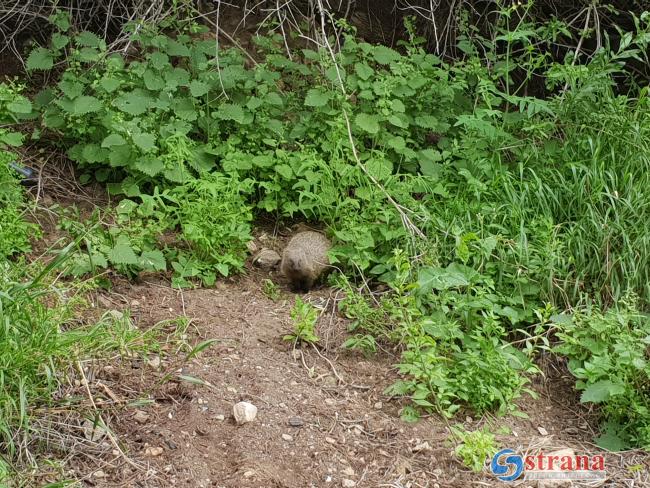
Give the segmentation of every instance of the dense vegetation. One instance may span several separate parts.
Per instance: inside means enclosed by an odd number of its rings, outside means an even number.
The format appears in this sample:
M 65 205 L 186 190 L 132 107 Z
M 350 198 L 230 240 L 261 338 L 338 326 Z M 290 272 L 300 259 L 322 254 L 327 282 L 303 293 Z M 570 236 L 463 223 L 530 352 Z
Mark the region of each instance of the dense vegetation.
M 650 38 L 645 17 L 614 46 L 607 43 L 585 64 L 570 54 L 561 63 L 550 60 L 543 51 L 562 30 L 561 25 L 503 24 L 495 41 L 468 34 L 458 41 L 465 58 L 450 64 L 425 51 L 409 22 L 410 41 L 394 49 L 357 40 L 351 27 L 343 26 L 345 41 L 338 52 L 328 45 L 285 52 L 283 39 L 276 35 L 258 38 L 254 62 L 238 49 L 215 49 L 214 41 L 205 39 L 201 25 L 176 19 L 166 30 L 143 24 L 131 34 L 133 57 L 109 51 L 101 38 L 90 32 L 74 32 L 65 13 L 51 18 L 57 29 L 49 45 L 33 49 L 26 63 L 34 77 L 48 71 L 57 81 L 28 101 L 14 84 L 1 86 L 0 121 L 32 119 L 37 127 L 32 136 L 65 151 L 78 166 L 82 182 L 103 181 L 120 204 L 86 221 L 62 214 L 59 225 L 75 245 L 67 251 L 65 271 L 78 278 L 108 267 L 125 275 L 170 270 L 174 287 L 211 286 L 219 277 L 243 270 L 253 219 L 266 215 L 283 220 L 298 218 L 324 224 L 335 243 L 331 259 L 343 272 L 332 280 L 347 292 L 340 311 L 353 320 L 347 346 L 372 354 L 380 343 L 400 347 L 402 380 L 389 390 L 413 400 L 402 415 L 413 420 L 424 410 L 451 416 L 461 408 L 519 414 L 514 401 L 526 391 L 530 375 L 538 373 L 535 358 L 545 350 L 567 360 L 583 403 L 599 404 L 606 425 L 598 442 L 608 448 L 650 447 L 650 369 L 646 353 L 650 332 L 650 111 L 647 87 L 637 87 L 628 76 L 625 63 L 643 56 Z M 0 257 L 25 252 L 32 225 L 20 218 L 26 204 L 22 193 L 3 163 L 0 168 L 0 196 L 10 204 L 0 211 Z M 21 314 L 3 302 L 0 312 L 8 316 L 0 350 L 21 327 Z M 309 309 L 300 301 L 296 308 L 302 332 L 292 337 L 315 342 Z M 43 396 L 38 382 L 48 377 L 48 367 L 24 372 L 35 383 L 23 402 L 40 402 Z M 548 97 L 526 96 L 526 85 L 543 75 Z M 5 416 L 0 433 L 6 444 L 12 436 L 16 414 Z M 67 341 L 56 339 L 46 352 L 53 367 Z M 0 142 L 20 144 L 20 137 L 0 131 Z M 15 400 L 20 379 L 0 393 Z M 370 299 L 367 283 L 389 290 Z M 159 238 L 164 232 L 177 234 L 173 244 Z M 10 292 L 0 298 L 16 304 Z

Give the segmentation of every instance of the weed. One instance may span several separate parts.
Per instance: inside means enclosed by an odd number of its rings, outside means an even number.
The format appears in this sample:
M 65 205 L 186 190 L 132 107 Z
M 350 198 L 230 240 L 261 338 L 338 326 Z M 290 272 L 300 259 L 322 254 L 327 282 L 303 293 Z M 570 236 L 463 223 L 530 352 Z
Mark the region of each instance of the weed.
M 291 318 L 293 322 L 294 328 L 293 334 L 285 335 L 283 340 L 297 343 L 299 342 L 309 344 L 314 344 L 318 342 L 319 338 L 316 334 L 316 327 L 319 315 L 318 309 L 307 302 L 305 302 L 298 296 L 291 312 Z
M 278 285 L 269 279 L 265 279 L 262 283 L 262 290 L 263 294 L 273 301 L 277 301 L 281 298 L 281 293 Z
M 484 468 L 486 460 L 491 458 L 497 451 L 498 447 L 494 436 L 487 426 L 482 429 L 469 432 L 465 430 L 462 425 L 457 425 L 451 428 L 454 436 L 460 443 L 456 446 L 455 451 L 456 456 L 460 458 L 464 465 L 476 472 L 481 472 Z

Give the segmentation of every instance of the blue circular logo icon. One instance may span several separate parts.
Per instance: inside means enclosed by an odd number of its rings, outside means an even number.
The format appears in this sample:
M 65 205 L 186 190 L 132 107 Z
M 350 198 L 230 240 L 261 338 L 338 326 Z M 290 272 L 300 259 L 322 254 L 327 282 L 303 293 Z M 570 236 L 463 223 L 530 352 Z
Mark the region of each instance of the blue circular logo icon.
M 513 449 L 503 449 L 493 456 L 490 466 L 492 473 L 496 475 L 499 480 L 504 481 L 513 481 L 520 477 L 524 469 L 524 464 L 522 456 L 514 453 Z

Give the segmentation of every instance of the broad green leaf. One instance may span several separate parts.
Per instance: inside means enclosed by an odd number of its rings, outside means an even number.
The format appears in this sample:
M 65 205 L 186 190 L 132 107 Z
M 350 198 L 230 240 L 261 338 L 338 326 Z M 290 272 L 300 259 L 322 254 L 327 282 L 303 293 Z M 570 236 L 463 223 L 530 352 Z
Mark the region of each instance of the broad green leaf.
M 180 118 L 187 121 L 193 121 L 197 119 L 198 115 L 192 99 L 188 97 L 177 97 L 172 104 L 172 108 L 175 114 Z
M 291 179 L 293 175 L 293 171 L 291 167 L 289 165 L 285 164 L 280 164 L 275 167 L 275 170 L 286 179 Z
M 398 60 L 402 57 L 398 52 L 392 49 L 382 45 L 378 45 L 373 47 L 373 56 L 376 62 L 383 64 L 389 64 L 394 61 Z
M 281 106 L 283 105 L 283 101 L 281 96 L 276 92 L 270 92 L 266 95 L 265 99 L 268 104 L 276 106 Z
M 379 117 L 373 114 L 359 113 L 355 118 L 355 122 L 358 127 L 368 133 L 373 134 L 377 134 L 380 128 L 379 123 Z
M 141 156 L 136 160 L 134 165 L 137 170 L 151 177 L 155 176 L 162 172 L 164 168 L 164 162 L 159 158 L 151 156 Z
M 7 132 L 0 128 L 0 145 L 4 144 L 9 146 L 18 147 L 22 145 L 24 137 L 22 133 L 16 132 Z
M 355 66 L 355 71 L 358 77 L 362 79 L 363 80 L 368 80 L 374 73 L 374 71 L 368 64 L 364 63 L 356 63 Z
M 607 380 L 602 380 L 588 386 L 583 392 L 580 399 L 581 404 L 589 402 L 594 403 L 600 403 L 606 400 L 611 396 L 619 395 L 625 392 L 625 389 L 623 385 Z
M 157 73 L 150 69 L 146 69 L 143 75 L 143 79 L 146 89 L 154 91 L 160 90 L 165 87 L 165 82 L 163 78 Z
M 175 40 L 168 40 L 166 52 L 171 56 L 180 57 L 190 57 L 190 52 L 189 48 L 185 45 Z
M 320 107 L 324 106 L 328 103 L 331 98 L 331 92 L 325 91 L 321 89 L 317 88 L 309 89 L 305 98 L 305 105 L 312 107 Z
M 32 51 L 28 57 L 26 62 L 26 66 L 28 70 L 48 70 L 52 68 L 54 63 L 54 59 L 53 54 L 50 50 L 40 47 L 38 47 Z
M 95 97 L 86 95 L 81 96 L 76 98 L 72 101 L 70 108 L 70 113 L 74 115 L 84 115 L 88 113 L 96 112 L 101 109 L 102 105 L 100 100 Z
M 155 147 L 156 138 L 153 134 L 147 133 L 140 133 L 133 136 L 133 141 L 139 148 L 145 152 L 149 151 Z
M 137 256 L 134 252 L 130 242 L 127 236 L 119 235 L 114 246 L 109 252 L 107 257 L 113 264 L 120 265 L 137 265 L 139 261 Z
M 78 46 L 82 46 L 102 49 L 102 50 L 106 48 L 105 42 L 99 37 L 95 34 L 91 32 L 87 31 L 83 31 L 75 37 L 74 41 Z
M 166 271 L 166 262 L 165 258 L 163 254 L 160 250 L 153 250 L 149 251 L 146 251 L 141 254 L 140 261 L 140 265 L 144 270 L 149 271 Z
M 193 80 L 190 84 L 189 89 L 190 87 L 190 92 L 193 97 L 199 97 L 203 96 L 208 93 L 209 89 L 209 85 L 203 82 L 197 80 Z
M 113 146 L 118 146 L 126 143 L 125 139 L 119 134 L 113 133 L 104 138 L 102 142 L 101 147 L 105 148 L 109 148 Z
M 436 129 L 438 126 L 438 120 L 434 116 L 428 115 L 422 115 L 415 118 L 415 123 L 420 127 L 430 129 Z
M 387 159 L 372 158 L 365 162 L 366 168 L 370 174 L 376 178 L 377 180 L 381 181 L 387 178 L 392 174 L 393 168 L 392 162 Z
M 103 87 L 106 92 L 111 93 L 117 89 L 121 84 L 122 83 L 118 80 L 105 75 L 101 79 L 99 84 Z
M 69 36 L 58 33 L 54 33 L 51 38 L 52 44 L 53 47 L 57 50 L 59 50 L 66 46 L 69 42 Z
M 20 97 L 7 104 L 7 109 L 12 112 L 17 113 L 26 114 L 31 113 L 32 109 L 32 105 L 31 101 L 24 97 Z
M 143 91 L 137 89 L 131 92 L 125 93 L 113 101 L 113 105 L 122 111 L 135 116 L 140 115 L 147 111 L 152 101 L 151 98 Z
M 156 70 L 161 70 L 169 66 L 169 57 L 165 54 L 157 51 L 152 53 L 149 57 L 150 63 Z
M 244 112 L 242 106 L 237 104 L 225 103 L 220 105 L 218 109 L 214 114 L 214 116 L 220 119 L 225 120 L 232 120 L 239 123 L 244 123 Z

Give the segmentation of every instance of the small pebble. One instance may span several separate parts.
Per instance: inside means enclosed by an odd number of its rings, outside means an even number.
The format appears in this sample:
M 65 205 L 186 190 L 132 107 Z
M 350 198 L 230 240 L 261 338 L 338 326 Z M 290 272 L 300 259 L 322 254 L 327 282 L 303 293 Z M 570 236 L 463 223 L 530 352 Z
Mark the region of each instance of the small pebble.
M 288 442 L 289 442 L 293 441 L 293 437 L 291 435 L 287 434 L 282 434 L 282 439 Z

